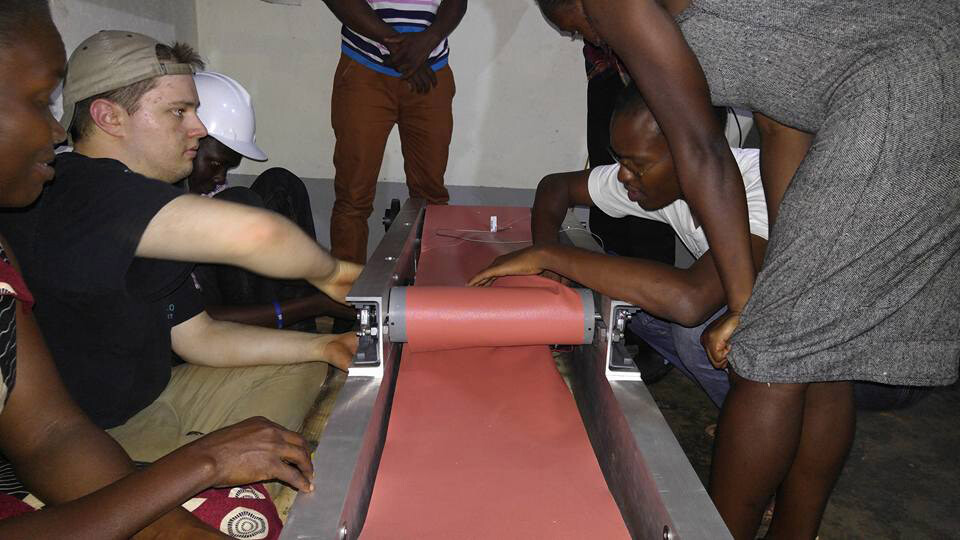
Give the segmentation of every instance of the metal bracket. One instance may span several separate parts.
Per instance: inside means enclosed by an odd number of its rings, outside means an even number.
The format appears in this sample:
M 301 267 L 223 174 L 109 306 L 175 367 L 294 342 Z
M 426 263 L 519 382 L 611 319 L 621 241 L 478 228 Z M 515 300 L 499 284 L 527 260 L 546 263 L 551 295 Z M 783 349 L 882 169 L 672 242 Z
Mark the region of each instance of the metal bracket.
M 377 368 L 381 362 L 378 352 L 380 341 L 380 333 L 378 325 L 378 304 L 373 303 L 355 305 L 358 309 L 357 315 L 359 326 L 357 333 L 359 340 L 357 351 L 351 369 L 352 373 L 354 369 L 365 368 Z
M 376 249 L 346 298 L 358 311 L 360 345 L 349 372 L 349 377 L 383 377 L 384 364 L 390 356 L 398 354 L 398 349 L 389 340 L 386 317 L 391 287 L 410 283 L 415 276 L 425 203 L 422 199 L 409 199 L 394 216 L 390 228 Z
M 641 311 L 639 307 L 604 296 L 601 300 L 602 326 L 598 347 L 605 351 L 605 376 L 610 381 L 619 380 L 642 381 L 642 376 L 625 347 L 624 339 L 626 326 L 634 313 Z
M 596 351 L 604 351 L 606 378 L 611 381 L 642 381 L 641 374 L 625 348 L 624 332 L 632 314 L 642 310 L 638 307 L 595 293 L 595 305 L 599 306 L 600 320 L 596 321 L 596 329 L 593 342 Z M 602 247 L 588 234 L 573 236 L 566 234 L 565 241 L 569 244 L 582 249 L 603 253 Z M 562 230 L 567 231 L 579 230 L 581 225 L 572 211 L 568 210 L 563 223 Z
M 380 220 L 384 226 L 384 230 L 388 232 L 401 209 L 401 204 L 399 199 L 395 198 L 391 200 L 390 207 L 385 210 L 384 217 Z

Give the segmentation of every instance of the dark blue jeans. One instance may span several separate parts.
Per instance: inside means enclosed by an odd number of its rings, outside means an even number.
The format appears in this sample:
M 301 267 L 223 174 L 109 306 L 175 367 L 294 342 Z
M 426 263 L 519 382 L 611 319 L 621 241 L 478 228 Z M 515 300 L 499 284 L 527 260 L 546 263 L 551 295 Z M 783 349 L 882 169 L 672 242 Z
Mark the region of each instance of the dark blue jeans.
M 730 386 L 726 370 L 716 370 L 711 364 L 705 350 L 700 343 L 700 337 L 707 325 L 726 311 L 725 307 L 715 313 L 700 326 L 689 328 L 656 318 L 646 313 L 641 312 L 633 316 L 629 327 L 631 331 L 650 345 L 668 362 L 672 364 L 700 386 L 717 407 L 722 407 L 725 398 Z M 857 408 L 861 410 L 889 410 L 905 408 L 915 403 L 927 395 L 931 389 L 926 387 L 894 386 L 862 381 L 854 381 L 854 395 Z
M 717 407 L 722 406 L 730 385 L 726 371 L 715 369 L 710 362 L 705 350 L 700 343 L 700 337 L 707 325 L 726 311 L 726 306 L 715 313 L 698 327 L 689 328 L 654 317 L 644 312 L 635 314 L 629 325 L 631 331 L 650 345 L 668 362 L 672 364 L 700 386 Z

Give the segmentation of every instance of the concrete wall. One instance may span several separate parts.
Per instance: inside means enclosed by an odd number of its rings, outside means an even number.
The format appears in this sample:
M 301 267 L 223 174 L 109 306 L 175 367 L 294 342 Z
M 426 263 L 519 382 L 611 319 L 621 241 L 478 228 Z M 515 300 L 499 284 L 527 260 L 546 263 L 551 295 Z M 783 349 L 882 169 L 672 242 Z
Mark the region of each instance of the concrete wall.
M 496 187 L 457 186 L 449 186 L 451 199 L 462 205 L 483 205 L 532 207 L 536 190 Z M 313 212 L 318 241 L 329 247 L 329 218 L 334 199 L 333 182 L 328 179 L 309 179 L 305 181 Z M 385 210 L 390 207 L 390 201 L 395 198 L 403 202 L 407 197 L 405 186 L 399 183 L 385 182 L 379 186 L 374 203 L 375 210 L 368 222 L 370 233 L 368 245 L 368 256 L 384 236 L 384 229 L 381 223 Z M 694 260 L 689 252 L 678 239 L 675 246 L 676 266 L 683 268 L 690 266 Z M 250 186 L 257 177 L 251 175 L 237 174 L 230 176 L 230 185 Z M 586 208 L 577 208 L 575 212 L 578 218 L 586 226 L 589 213 Z
M 474 0 L 451 40 L 451 62 L 458 88 L 454 104 L 455 125 L 447 178 L 447 185 L 524 188 L 533 188 L 545 173 L 581 167 L 585 160 L 585 81 L 580 44 L 562 39 L 544 20 L 532 0 Z M 231 75 L 245 85 L 254 98 L 258 119 L 258 141 L 272 159 L 263 164 L 245 161 L 237 173 L 255 174 L 272 165 L 284 166 L 307 178 L 332 178 L 333 133 L 330 124 L 330 99 L 332 78 L 340 53 L 340 24 L 321 1 L 304 2 L 299 6 L 278 5 L 254 0 L 205 0 L 196 3 L 200 49 L 212 68 Z M 388 145 L 380 180 L 403 181 L 402 160 L 395 131 Z
M 482 205 L 530 207 L 533 203 L 535 190 L 497 187 L 467 186 L 449 186 L 451 200 L 460 205 Z M 305 179 L 305 183 L 310 199 L 318 241 L 329 248 L 329 221 L 334 199 L 333 183 L 331 179 Z M 368 256 L 385 234 L 381 220 L 392 199 L 399 199 L 402 203 L 409 197 L 404 183 L 384 182 L 379 185 L 374 203 L 374 211 L 368 221 L 370 232 L 368 244 Z M 239 186 L 250 186 L 256 178 L 252 175 L 240 174 L 231 174 L 229 178 L 230 185 Z
M 51 0 L 51 9 L 54 20 L 62 36 L 68 57 L 79 43 L 96 32 L 105 29 L 129 30 L 152 36 L 162 42 L 182 41 L 197 45 L 197 28 L 195 0 Z M 54 107 L 54 112 L 59 118 L 62 108 L 57 97 Z
M 51 0 L 51 6 L 54 20 L 60 30 L 68 54 L 85 38 L 102 29 L 115 29 L 130 30 L 150 35 L 163 42 L 178 40 L 193 44 L 197 43 L 197 24 L 194 0 Z

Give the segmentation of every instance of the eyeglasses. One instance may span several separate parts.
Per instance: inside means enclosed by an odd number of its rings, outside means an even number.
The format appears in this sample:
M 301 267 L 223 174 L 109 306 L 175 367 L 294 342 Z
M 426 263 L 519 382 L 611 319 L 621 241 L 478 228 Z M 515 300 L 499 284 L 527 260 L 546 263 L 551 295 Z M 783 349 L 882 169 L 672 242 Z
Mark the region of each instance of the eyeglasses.
M 622 156 L 621 156 L 614 150 L 612 146 L 608 146 L 607 150 L 614 161 L 622 167 L 626 168 L 639 179 L 643 177 L 646 173 L 661 162 L 665 160 L 670 154 L 666 152 L 661 155 L 659 159 L 649 164 L 641 170 L 638 171 L 626 165 Z
M 615 162 L 621 165 L 622 167 L 622 159 L 620 155 L 613 149 L 612 145 L 609 145 L 607 149 L 609 154 Z

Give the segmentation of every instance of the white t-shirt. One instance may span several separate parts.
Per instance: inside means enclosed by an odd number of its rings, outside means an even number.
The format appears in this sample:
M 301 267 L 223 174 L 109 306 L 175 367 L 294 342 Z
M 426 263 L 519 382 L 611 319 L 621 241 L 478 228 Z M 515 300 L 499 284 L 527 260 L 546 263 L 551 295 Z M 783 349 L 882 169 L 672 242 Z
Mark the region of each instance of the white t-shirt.
M 671 226 L 696 259 L 709 250 L 709 246 L 702 228 L 696 225 L 687 203 L 683 200 L 678 200 L 663 208 L 653 211 L 647 211 L 628 198 L 626 188 L 617 180 L 620 164 L 615 164 L 596 167 L 591 171 L 588 182 L 589 193 L 594 204 L 601 210 L 612 217 L 618 218 L 631 215 L 667 223 Z M 749 227 L 751 234 L 768 239 L 768 219 L 764 193 L 760 173 L 758 149 L 731 148 L 739 167 L 745 187 L 748 210 Z

